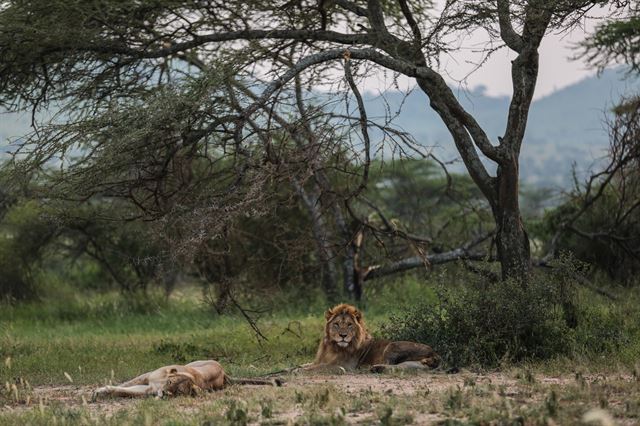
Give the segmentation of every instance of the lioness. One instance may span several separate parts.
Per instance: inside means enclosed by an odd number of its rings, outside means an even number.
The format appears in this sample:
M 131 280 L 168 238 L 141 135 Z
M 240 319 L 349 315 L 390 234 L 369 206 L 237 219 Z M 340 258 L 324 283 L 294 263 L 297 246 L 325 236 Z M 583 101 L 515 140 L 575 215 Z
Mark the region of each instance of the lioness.
M 120 397 L 162 396 L 195 395 L 205 391 L 221 390 L 226 386 L 232 384 L 249 384 L 281 386 L 282 382 L 278 379 L 271 380 L 249 379 L 235 379 L 226 375 L 222 367 L 217 361 L 212 360 L 194 361 L 185 365 L 173 365 L 165 366 L 139 376 L 118 386 L 106 386 L 96 389 L 93 394 L 93 401 L 100 396 L 108 395 Z
M 351 370 L 367 366 L 374 372 L 380 372 L 390 369 L 405 368 L 431 369 L 436 368 L 440 362 L 440 357 L 431 347 L 424 344 L 405 341 L 392 341 L 380 339 L 375 339 L 367 332 L 362 313 L 356 307 L 346 304 L 340 304 L 326 311 L 325 335 L 321 340 L 314 363 L 304 368 L 308 370 L 338 367 Z

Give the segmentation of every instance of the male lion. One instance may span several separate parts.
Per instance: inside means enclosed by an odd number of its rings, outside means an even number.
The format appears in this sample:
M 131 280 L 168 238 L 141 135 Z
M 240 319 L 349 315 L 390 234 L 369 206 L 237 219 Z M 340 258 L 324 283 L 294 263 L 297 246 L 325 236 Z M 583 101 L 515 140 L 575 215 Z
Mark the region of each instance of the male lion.
M 320 343 L 315 360 L 311 365 L 304 369 L 308 370 L 338 367 L 351 370 L 369 365 L 372 372 L 382 372 L 388 369 L 434 369 L 440 364 L 440 356 L 429 346 L 419 343 L 404 341 L 392 341 L 373 338 L 366 329 L 362 314 L 356 307 L 346 304 L 340 304 L 326 312 L 325 334 Z
M 195 361 L 185 365 L 173 365 L 165 366 L 139 376 L 118 386 L 105 386 L 94 390 L 93 400 L 100 396 L 109 395 L 119 397 L 164 396 L 195 395 L 205 391 L 221 390 L 226 386 L 232 384 L 248 384 L 282 386 L 281 379 L 270 380 L 250 379 L 235 379 L 226 375 L 221 365 L 212 359 L 202 361 Z

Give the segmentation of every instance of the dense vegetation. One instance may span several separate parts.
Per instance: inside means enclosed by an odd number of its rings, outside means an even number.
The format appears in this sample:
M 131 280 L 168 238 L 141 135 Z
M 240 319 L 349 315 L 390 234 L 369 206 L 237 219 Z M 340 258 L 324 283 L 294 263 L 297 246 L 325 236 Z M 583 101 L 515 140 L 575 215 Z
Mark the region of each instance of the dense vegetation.
M 384 328 L 386 334 L 391 338 L 428 342 L 438 348 L 450 366 L 496 366 L 531 360 L 546 360 L 562 357 L 577 359 L 607 357 L 634 363 L 640 349 L 637 344 L 640 331 L 636 308 L 630 303 L 614 303 L 602 300 L 587 290 L 581 289 L 574 276 L 581 274 L 570 264 L 555 265 L 561 272 L 537 276 L 527 288 L 515 282 L 494 283 L 471 277 L 463 287 L 442 283 L 437 287 L 437 298 L 435 302 L 419 304 L 400 314 L 393 316 Z
M 67 423 L 134 422 L 245 423 L 271 420 L 274 411 L 310 424 L 343 424 L 348 413 L 387 425 L 435 420 L 508 423 L 577 422 L 586 404 L 609 409 L 622 419 L 637 419 L 640 261 L 640 100 L 631 92 L 609 115 L 609 150 L 585 179 L 576 173 L 573 188 L 562 194 L 521 184 L 520 157 L 540 63 L 538 49 L 549 32 L 575 29 L 596 4 L 608 3 L 624 21 L 603 23 L 584 45 L 586 58 L 597 65 L 621 57 L 637 71 L 637 9 L 626 1 L 447 1 L 441 11 L 430 2 L 374 0 L 292 1 L 283 5 L 260 1 L 186 2 L 178 0 L 8 2 L 0 2 L 0 107 L 32 114 L 33 132 L 17 140 L 0 173 L 0 380 L 0 404 L 11 410 L 0 422 Z M 231 374 L 259 375 L 310 361 L 322 330 L 324 309 L 337 301 L 351 301 L 364 310 L 373 334 L 428 343 L 444 357 L 444 367 L 427 379 L 450 384 L 429 404 L 412 405 L 432 391 L 414 385 L 407 400 L 369 386 L 374 375 L 350 374 L 364 381 L 353 403 L 328 387 L 295 379 L 280 399 L 257 403 L 257 393 L 228 389 L 230 398 L 183 419 L 186 410 L 157 414 L 143 404 L 122 414 L 97 413 L 86 404 L 85 388 L 56 390 L 56 398 L 69 391 L 79 408 L 48 404 L 45 385 L 86 385 L 120 380 L 165 364 L 209 357 L 220 360 Z M 487 31 L 486 60 L 499 45 L 510 51 L 513 89 L 502 136 L 491 135 L 445 83 L 447 70 L 437 58 L 443 52 L 454 55 L 459 32 Z M 381 96 L 382 116 L 370 115 L 359 88 L 373 71 L 410 79 L 448 130 L 467 174 L 454 173 L 450 161 L 440 159 L 394 122 L 395 113 Z M 536 372 L 556 367 L 564 374 L 564 399 L 544 382 L 536 386 Z M 504 386 L 475 386 L 496 368 Z M 615 373 L 618 377 L 604 384 L 582 371 Z M 33 407 L 37 396 L 39 409 L 13 413 L 14 408 Z M 461 371 L 465 375 L 448 379 L 445 373 Z M 395 378 L 411 384 L 410 373 Z M 320 97 L 314 86 L 328 87 Z
M 19 304 L 13 309 L 8 304 L 27 299 L 33 321 L 50 314 L 67 321 L 93 317 L 105 322 L 113 316 L 162 311 L 176 287 L 200 294 L 198 305 L 209 322 L 219 313 L 238 314 L 237 307 L 268 315 L 320 313 L 327 304 L 322 288 L 317 259 L 309 248 L 309 221 L 285 186 L 272 201 L 274 207 L 260 218 L 241 221 L 228 229 L 224 246 L 212 244 L 188 262 L 164 261 L 155 223 L 132 221 L 122 223 L 101 219 L 101 204 L 80 208 L 57 202 L 17 197 L 3 217 L 0 245 L 4 275 L 2 286 L 7 312 L 22 312 Z M 617 245 L 575 243 L 577 237 L 561 240 L 560 253 L 574 253 L 537 271 L 531 285 L 524 287 L 516 282 L 495 281 L 493 264 L 483 261 L 467 261 L 366 281 L 361 306 L 372 313 L 397 313 L 385 322 L 384 333 L 391 337 L 428 342 L 443 354 L 449 366 L 493 366 L 505 362 L 590 354 L 594 357 L 638 350 L 628 345 L 637 339 L 637 324 L 627 322 L 635 313 L 629 304 L 622 307 L 598 293 L 610 294 L 620 291 L 611 279 L 635 289 L 638 285 L 631 258 L 627 267 L 614 268 L 609 259 L 626 259 Z M 447 242 L 448 246 L 431 248 L 440 252 L 458 246 L 491 223 L 476 189 L 460 175 L 444 176 L 435 164 L 409 160 L 395 165 L 379 165 L 375 170 L 367 197 L 382 213 L 369 216 L 369 225 L 381 227 L 381 219 L 393 221 L 396 233 L 418 230 Z M 572 200 L 551 209 L 536 208 L 537 191 L 526 191 L 523 198 L 534 240 L 547 240 L 562 217 L 574 211 Z M 417 248 L 383 234 L 375 234 L 361 247 L 361 260 L 364 265 L 382 261 L 386 264 L 411 256 Z M 582 223 L 600 223 L 611 197 L 604 197 L 581 219 Z M 390 300 L 389 291 L 395 301 L 380 309 L 380 299 Z M 610 272 L 626 273 L 624 281 Z M 424 281 L 418 288 L 405 283 Z M 286 302 L 296 300 L 293 312 Z M 186 360 L 198 354 L 182 354 Z M 17 252 L 22 262 L 14 261 Z M 179 321 L 191 321 L 189 315 Z M 54 302 L 68 298 L 68 303 Z M 430 194 L 427 198 L 415 194 Z

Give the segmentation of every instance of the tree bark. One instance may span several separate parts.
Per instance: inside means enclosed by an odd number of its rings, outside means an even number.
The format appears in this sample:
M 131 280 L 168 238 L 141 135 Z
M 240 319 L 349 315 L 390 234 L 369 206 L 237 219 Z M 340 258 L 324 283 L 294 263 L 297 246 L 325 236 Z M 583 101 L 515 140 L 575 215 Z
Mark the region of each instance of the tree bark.
M 312 231 L 318 257 L 321 268 L 321 280 L 323 290 L 329 302 L 334 303 L 338 301 L 339 293 L 337 282 L 337 277 L 336 256 L 331 246 L 332 237 L 331 232 L 326 222 L 321 209 L 319 191 L 308 192 L 301 183 L 295 179 L 292 179 L 293 185 L 308 211 L 312 222 Z
M 343 287 L 345 294 L 357 301 L 359 301 L 361 296 L 361 290 L 360 295 L 356 295 L 356 288 L 357 282 L 354 275 L 356 254 L 353 242 L 353 236 L 351 231 L 345 220 L 344 215 L 337 201 L 333 199 L 332 203 L 334 218 L 336 224 L 342 236 L 342 241 L 346 243 L 345 245 L 342 264 L 343 268 Z M 324 182 L 328 182 L 328 180 L 321 174 L 322 179 Z
M 499 167 L 497 172 L 498 194 L 497 204 L 493 213 L 496 223 L 496 246 L 501 265 L 502 278 L 516 280 L 524 285 L 527 283 L 531 269 L 531 256 L 528 236 L 522 222 L 519 205 L 518 174 L 518 162 L 516 157 L 512 157 L 512 160 Z

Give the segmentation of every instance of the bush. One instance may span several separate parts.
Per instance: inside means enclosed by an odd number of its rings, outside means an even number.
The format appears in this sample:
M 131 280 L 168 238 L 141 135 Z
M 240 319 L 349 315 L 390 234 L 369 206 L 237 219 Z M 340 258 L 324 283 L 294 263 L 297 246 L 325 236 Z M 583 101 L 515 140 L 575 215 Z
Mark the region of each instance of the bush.
M 404 315 L 391 317 L 390 322 L 383 326 L 384 333 L 391 338 L 401 340 L 411 340 L 427 343 L 440 353 L 448 364 L 458 366 L 476 364 L 493 367 L 503 361 L 517 361 L 525 359 L 546 358 L 570 351 L 573 341 L 573 332 L 567 324 L 564 314 L 563 292 L 549 281 L 537 280 L 526 287 L 512 281 L 494 283 L 480 282 L 461 288 L 440 288 L 438 301 L 434 304 L 419 304 Z
M 490 283 L 477 278 L 464 287 L 439 285 L 437 302 L 418 304 L 404 314 L 392 316 L 387 324 L 383 325 L 383 333 L 389 338 L 397 340 L 411 340 L 429 344 L 442 355 L 446 363 L 453 366 L 478 365 L 490 367 L 506 362 L 547 359 L 561 355 L 598 355 L 617 352 L 634 340 L 638 327 L 636 323 L 629 324 L 622 311 L 612 304 L 599 303 L 591 293 L 584 303 L 579 303 L 578 287 L 575 281 L 581 266 L 571 259 L 565 258 L 556 264 L 552 270 L 535 276 L 527 287 L 512 281 Z

